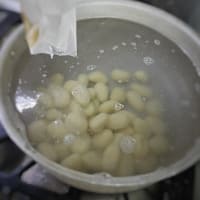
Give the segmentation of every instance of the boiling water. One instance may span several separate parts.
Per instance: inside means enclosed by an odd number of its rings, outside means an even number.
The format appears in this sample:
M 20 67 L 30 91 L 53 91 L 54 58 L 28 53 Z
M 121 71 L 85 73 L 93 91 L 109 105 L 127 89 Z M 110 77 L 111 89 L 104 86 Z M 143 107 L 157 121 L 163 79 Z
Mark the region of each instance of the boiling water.
M 192 63 L 179 47 L 158 33 L 144 26 L 127 21 L 111 19 L 94 19 L 90 20 L 85 20 L 78 22 L 78 58 L 66 57 L 54 57 L 53 61 L 47 56 L 42 55 L 36 56 L 30 56 L 26 50 L 17 63 L 18 66 L 13 84 L 14 103 L 24 122 L 28 123 L 34 119 L 33 111 L 37 104 L 38 94 L 35 89 L 42 85 L 46 86 L 48 77 L 57 72 L 62 73 L 66 79 L 72 79 L 78 76 L 79 73 L 87 73 L 98 69 L 107 74 L 114 68 L 122 68 L 130 71 L 134 71 L 141 69 L 148 72 L 152 78 L 151 84 L 163 103 L 166 109 L 165 116 L 170 129 L 169 133 L 169 137 L 173 139 L 174 152 L 164 159 L 169 163 L 181 157 L 194 142 L 191 135 L 198 136 L 200 127 L 198 122 L 200 118 L 199 114 L 200 110 L 199 102 L 200 98 L 199 89 L 200 82 Z

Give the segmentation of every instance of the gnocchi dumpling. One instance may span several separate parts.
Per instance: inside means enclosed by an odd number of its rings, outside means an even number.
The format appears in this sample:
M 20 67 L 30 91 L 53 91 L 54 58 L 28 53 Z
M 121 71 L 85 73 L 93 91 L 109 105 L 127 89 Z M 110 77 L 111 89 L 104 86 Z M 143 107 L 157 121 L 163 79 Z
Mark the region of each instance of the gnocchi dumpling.
M 88 90 L 84 85 L 80 85 L 80 84 L 78 85 L 73 88 L 71 94 L 72 92 L 72 95 L 77 102 L 81 105 L 83 106 L 87 106 L 89 104 L 90 100 L 90 95 Z
M 134 83 L 132 84 L 131 84 L 130 88 L 134 91 L 138 93 L 140 96 L 147 97 L 151 97 L 152 95 L 152 90 L 148 87 L 144 85 L 135 83 Z
M 151 130 L 147 122 L 146 121 L 146 120 L 138 118 L 136 118 L 133 123 L 134 125 L 134 129 L 136 133 L 144 135 L 145 137 L 149 137 L 151 133 Z
M 134 72 L 133 77 L 137 79 L 139 81 L 143 83 L 144 83 L 148 82 L 149 78 L 149 77 L 146 71 L 140 70 L 136 70 L 138 71 Z
M 105 130 L 100 133 L 96 135 L 95 134 L 92 140 L 92 143 L 95 149 L 103 149 L 107 146 L 113 141 L 114 137 L 114 136 L 111 130 L 107 129 Z
M 124 103 L 123 102 L 125 101 L 126 97 L 124 89 L 123 89 L 119 87 L 115 87 L 114 89 L 113 87 L 110 97 L 110 99 L 116 101 Z
M 49 90 L 54 102 L 55 107 L 60 108 L 65 108 L 70 102 L 70 96 L 69 94 L 64 88 L 60 87 L 51 87 Z
M 111 113 L 115 111 L 115 106 L 117 102 L 112 100 L 108 100 L 110 101 L 106 101 L 99 106 L 99 112 L 106 113 Z
M 77 153 L 81 154 L 87 152 L 90 148 L 90 144 L 91 142 L 89 138 L 88 137 L 86 138 L 79 138 L 75 139 L 75 140 L 71 146 L 71 150 L 73 153 Z
M 158 100 L 150 100 L 152 101 L 148 101 L 146 105 L 146 112 L 151 115 L 158 116 L 160 116 L 162 114 L 163 110 L 163 108 L 161 104 Z
M 62 140 L 67 133 L 67 131 L 65 125 L 62 120 L 54 120 L 56 121 L 52 121 L 47 127 L 47 132 L 49 137 L 53 139 L 57 139 Z
M 94 104 L 95 103 L 90 103 L 84 110 L 85 115 L 88 117 L 90 117 L 94 115 L 95 113 L 96 115 L 97 110 Z
M 61 119 L 62 115 L 62 113 L 58 110 L 53 108 L 48 110 L 47 109 L 46 116 L 47 120 L 52 121 L 56 120 L 57 119 Z
M 31 142 L 35 143 L 42 142 L 46 140 L 46 136 L 47 124 L 45 120 L 35 120 L 37 121 L 33 121 L 28 127 L 28 136 Z
M 109 91 L 107 86 L 103 83 L 98 83 L 94 86 L 97 97 L 101 103 L 102 102 L 103 102 L 107 100 L 108 99 Z
M 43 92 L 41 93 L 40 94 L 38 100 L 39 104 L 40 104 L 47 108 L 53 108 L 54 106 L 54 102 L 52 96 L 47 93 Z
M 147 141 L 142 137 L 138 134 L 134 136 L 135 142 L 135 146 L 134 151 L 133 153 L 136 159 L 139 159 L 146 158 L 149 153 L 149 145 Z
M 59 162 L 60 161 L 61 161 L 71 154 L 71 152 L 69 148 L 69 145 L 61 143 L 56 143 L 58 144 L 53 145 L 53 147 L 51 147 L 56 154 Z
M 50 81 L 51 83 L 57 85 L 61 86 L 64 82 L 64 77 L 61 73 L 58 73 L 54 74 L 52 77 L 51 75 Z
M 82 156 L 82 161 L 85 169 L 91 173 L 93 173 L 101 171 L 102 167 L 102 163 L 101 165 L 102 161 L 101 162 L 102 158 L 101 154 L 94 151 L 90 151 L 86 153 Z
M 117 171 L 117 176 L 130 176 L 135 173 L 135 168 L 134 164 L 135 165 L 133 160 L 133 156 L 131 155 L 122 155 Z
M 142 100 L 141 96 L 135 92 L 133 91 L 128 91 L 127 94 L 127 100 L 130 106 L 137 111 L 140 112 L 144 111 L 145 105 L 143 101 Z
M 130 73 L 124 70 L 118 69 L 116 69 L 112 71 L 111 76 L 113 80 L 118 82 L 119 83 L 123 83 L 128 82 L 131 77 Z
M 78 79 L 79 82 L 87 87 L 89 80 L 88 76 L 85 74 L 79 74 Z
M 158 135 L 160 136 L 155 136 L 152 138 L 151 139 L 149 142 L 150 148 L 153 152 L 154 153 L 157 155 L 162 155 L 166 153 L 167 151 L 168 153 L 169 147 L 168 141 L 164 136 Z
M 83 166 L 81 159 L 81 155 L 79 154 L 73 154 L 69 156 L 64 159 L 61 163 L 61 165 L 63 165 L 65 167 L 75 170 L 84 171 Z
M 65 120 L 65 125 L 68 129 L 70 131 L 73 133 L 78 134 L 82 134 L 87 132 L 88 124 L 88 122 L 84 115 L 80 114 L 82 113 L 76 112 L 73 112 L 69 113 Z
M 157 168 L 161 162 L 161 158 L 171 151 L 166 133 L 167 129 L 165 121 L 161 118 L 163 113 L 163 106 L 160 101 L 156 98 L 150 85 L 149 77 L 146 71 L 138 70 L 134 73 L 121 69 L 113 69 L 111 76 L 112 80 L 109 80 L 106 74 L 100 71 L 93 71 L 88 74 L 84 73 L 78 74 L 76 79 L 65 81 L 63 74 L 57 73 L 50 78 L 47 87 L 40 88 L 38 91 L 40 95 L 38 101 L 39 105 L 34 113 L 37 119 L 28 125 L 27 129 L 29 138 L 31 143 L 44 155 L 48 158 L 63 165 L 64 167 L 88 173 L 95 173 L 104 172 L 109 173 L 113 176 L 130 176 L 139 173 L 147 173 Z
M 49 159 L 53 161 L 57 161 L 58 158 L 56 153 L 52 147 L 52 145 L 48 143 L 40 143 L 37 148 L 39 152 Z
M 95 132 L 99 132 L 101 131 L 106 127 L 108 119 L 108 115 L 104 113 L 101 113 L 97 115 L 91 119 L 90 118 L 89 125 L 90 129 L 94 132 L 97 133 Z
M 102 163 L 102 167 L 103 171 L 110 172 L 112 174 L 113 172 L 114 174 L 116 170 L 119 162 L 120 160 L 120 150 L 118 146 L 114 144 L 112 144 L 108 146 L 103 153 Z
M 106 83 L 108 80 L 105 74 L 99 71 L 93 71 L 95 72 L 91 72 L 89 75 L 89 81 L 97 83 L 99 82 Z
M 80 84 L 78 81 L 73 80 L 70 80 L 66 81 L 64 85 L 64 89 L 66 90 L 71 94 L 72 91 L 74 87 L 75 87 Z
M 108 125 L 110 129 L 115 130 L 117 130 L 125 128 L 128 126 L 130 121 L 129 120 L 128 116 L 127 116 L 126 112 L 120 111 L 119 112 L 111 114 L 109 117 Z

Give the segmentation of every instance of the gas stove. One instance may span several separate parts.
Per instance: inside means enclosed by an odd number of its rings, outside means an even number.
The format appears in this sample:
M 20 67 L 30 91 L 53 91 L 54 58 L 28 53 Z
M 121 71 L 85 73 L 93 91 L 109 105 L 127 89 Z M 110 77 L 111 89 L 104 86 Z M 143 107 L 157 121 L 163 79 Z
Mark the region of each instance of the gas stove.
M 40 166 L 24 154 L 8 137 L 6 133 L 0 125 L 0 199 L 5 200 L 41 200 L 45 199 L 52 200 L 56 199 L 61 200 L 129 200 L 200 200 L 200 194 L 199 190 L 200 180 L 200 163 L 194 166 L 174 177 L 160 182 L 144 189 L 127 193 L 109 195 L 111 194 L 96 194 L 83 191 L 62 183 L 49 174 Z M 190 9 L 187 13 L 184 9 L 183 6 L 177 7 L 181 2 L 177 0 L 166 0 L 165 2 L 156 0 L 144 0 L 145 3 L 152 4 L 165 9 L 181 18 L 198 30 L 200 30 L 195 20 L 198 12 L 196 11 L 199 6 L 190 5 Z M 21 23 L 20 17 L 17 13 L 9 11 L 5 8 L 0 10 L 0 42 L 8 32 L 18 24 Z M 196 10 L 191 11 L 192 7 Z M 198 2 L 194 0 L 193 2 Z M 0 5 L 1 7 L 1 0 Z

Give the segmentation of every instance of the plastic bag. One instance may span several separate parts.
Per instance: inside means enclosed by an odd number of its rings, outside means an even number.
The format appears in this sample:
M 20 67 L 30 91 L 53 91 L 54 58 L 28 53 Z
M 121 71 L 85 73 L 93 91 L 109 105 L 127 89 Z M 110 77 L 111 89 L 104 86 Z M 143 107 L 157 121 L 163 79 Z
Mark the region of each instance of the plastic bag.
M 66 55 L 77 56 L 77 48 L 76 25 L 76 0 L 20 0 L 23 19 L 25 26 L 26 34 L 26 38 L 31 54 L 37 54 L 44 53 L 52 55 L 50 56 L 57 55 Z

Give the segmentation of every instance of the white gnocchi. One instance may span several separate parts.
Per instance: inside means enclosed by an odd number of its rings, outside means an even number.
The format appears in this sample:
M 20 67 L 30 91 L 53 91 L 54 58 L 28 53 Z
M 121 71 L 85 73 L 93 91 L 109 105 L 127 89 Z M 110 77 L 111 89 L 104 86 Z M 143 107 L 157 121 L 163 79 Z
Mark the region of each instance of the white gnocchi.
M 120 111 L 116 113 L 110 115 L 109 118 L 108 124 L 109 128 L 113 130 L 117 130 L 125 128 L 129 125 L 129 121 L 130 122 L 128 117 L 126 113 L 122 111 Z
M 90 100 L 90 95 L 88 90 L 84 85 L 80 85 L 80 84 L 74 87 L 73 88 L 71 92 L 73 97 L 74 97 L 74 98 L 80 105 L 85 106 L 89 104 Z
M 107 86 L 103 83 L 98 83 L 94 86 L 97 97 L 101 103 L 102 102 L 103 102 L 107 100 L 108 99 L 109 91 Z
M 130 85 L 130 87 L 133 91 L 138 93 L 140 96 L 145 97 L 151 97 L 152 95 L 152 90 L 148 87 L 144 85 L 135 83 L 134 83 Z
M 93 71 L 95 72 L 91 72 L 89 75 L 89 81 L 97 83 L 99 82 L 106 83 L 108 80 L 105 74 L 99 71 Z
M 85 74 L 79 74 L 78 79 L 79 82 L 87 87 L 88 83 L 89 83 L 89 79 L 87 75 Z
M 142 112 L 144 110 L 145 106 L 144 102 L 142 100 L 141 96 L 135 92 L 133 91 L 128 91 L 127 94 L 127 100 L 131 107 L 137 111 Z
M 38 121 L 33 121 L 28 127 L 28 136 L 31 142 L 34 143 L 42 142 L 46 140 L 46 134 L 47 126 L 47 122 L 44 120 L 36 120 Z
M 103 149 L 110 144 L 113 140 L 114 136 L 111 130 L 107 129 L 105 130 L 100 133 L 96 135 L 95 134 L 92 140 L 92 143 L 95 149 Z
M 108 100 L 110 101 L 106 101 L 99 106 L 99 111 L 103 113 L 111 113 L 115 111 L 115 106 L 117 102 L 112 100 Z
M 29 141 L 38 149 L 38 151 L 49 159 L 59 163 L 64 167 L 88 173 L 95 173 L 104 172 L 109 173 L 113 176 L 129 176 L 140 173 L 147 173 L 154 170 L 159 166 L 161 158 L 169 152 L 170 148 L 170 144 L 166 134 L 168 130 L 165 122 L 162 118 L 164 111 L 164 107 L 154 93 L 150 86 L 151 82 L 149 76 L 146 71 L 138 70 L 134 73 L 120 69 L 112 69 L 110 80 L 106 74 L 98 70 L 89 73 L 82 73 L 77 76 L 77 79 L 66 81 L 63 74 L 57 73 L 50 77 L 47 87 L 42 87 L 36 91 L 40 92 L 38 101 L 39 107 L 45 114 L 37 116 L 35 120 L 29 124 L 27 128 Z
M 57 161 L 58 157 L 57 159 L 57 155 L 56 153 L 52 147 L 53 146 L 48 143 L 40 143 L 38 146 L 38 151 L 49 159 L 53 161 Z
M 106 127 L 108 119 L 108 115 L 104 113 L 101 113 L 99 114 L 94 117 L 89 121 L 89 125 L 90 129 L 94 132 L 99 132 L 101 131 Z
M 137 70 L 139 71 L 134 72 L 133 77 L 137 79 L 139 81 L 143 83 L 144 83 L 148 82 L 149 78 L 149 77 L 146 71 L 141 70 Z
M 102 160 L 101 156 L 102 158 L 101 154 L 94 151 L 90 151 L 86 153 L 82 156 L 82 161 L 85 169 L 91 173 L 93 173 L 101 171 L 101 166 Z
M 83 169 L 83 165 L 81 159 L 81 155 L 79 154 L 73 154 L 69 156 L 64 159 L 61 163 L 61 165 L 64 165 L 62 166 L 70 168 L 74 170 L 79 170 L 84 171 Z
M 115 172 L 115 171 L 117 168 L 118 164 L 120 160 L 120 150 L 118 146 L 114 144 L 112 144 L 108 146 L 103 153 L 102 163 L 102 167 L 103 171 L 110 172 Z
M 72 112 L 70 113 L 69 113 L 65 120 L 65 125 L 70 132 L 77 134 L 82 134 L 87 132 L 88 125 L 88 121 L 86 120 L 85 116 L 78 112 Z
M 123 83 L 128 82 L 131 77 L 130 73 L 124 70 L 118 69 L 116 69 L 112 71 L 111 76 L 113 80 L 119 83 Z
M 117 101 L 123 103 L 125 100 L 126 99 L 125 90 L 119 87 L 116 87 L 112 89 L 111 94 L 110 96 L 111 100 Z

